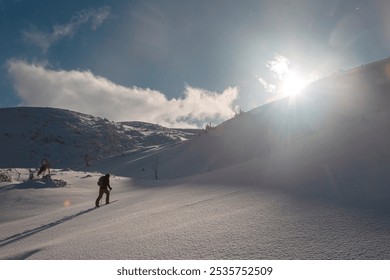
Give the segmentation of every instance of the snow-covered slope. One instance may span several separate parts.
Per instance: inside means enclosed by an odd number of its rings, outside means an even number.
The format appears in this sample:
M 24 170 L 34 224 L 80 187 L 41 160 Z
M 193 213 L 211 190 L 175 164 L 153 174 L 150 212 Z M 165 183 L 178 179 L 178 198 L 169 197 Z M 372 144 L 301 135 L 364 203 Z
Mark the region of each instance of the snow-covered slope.
M 141 181 L 135 186 L 133 180 L 112 175 L 111 182 L 113 189 L 111 196 L 112 204 L 95 209 L 94 202 L 97 196 L 96 182 L 100 174 L 57 170 L 52 178 L 59 178 L 68 182 L 66 187 L 58 188 L 48 187 L 44 183 L 40 188 L 28 182 L 17 184 L 2 184 L 0 188 L 1 204 L 0 259 L 389 259 L 390 225 L 389 216 L 384 213 L 329 204 L 325 201 L 299 198 L 280 192 L 265 190 L 260 187 L 244 186 L 237 184 L 194 182 L 183 179 L 171 181 Z
M 359 203 L 387 205 L 390 200 L 390 147 L 388 143 L 390 136 L 390 97 L 388 91 L 390 87 L 390 80 L 386 71 L 390 62 L 386 60 L 316 82 L 302 94 L 284 99 L 255 109 L 236 118 L 229 120 L 203 135 L 173 148 L 154 151 L 141 155 L 130 155 L 120 160 L 120 164 L 106 162 L 99 170 L 110 170 L 118 175 L 152 179 L 154 175 L 153 163 L 159 161 L 158 178 L 163 179 L 172 179 L 211 172 L 214 179 L 217 173 L 221 182 L 233 182 L 237 184 L 256 185 L 272 189 L 279 188 L 293 193 L 321 195 L 335 200 Z
M 37 167 L 43 159 L 48 159 L 54 167 L 80 167 L 106 157 L 123 153 L 130 150 L 137 151 L 156 145 L 167 145 L 177 143 L 192 138 L 197 131 L 183 131 L 175 129 L 170 129 L 155 125 L 137 122 L 116 123 L 93 116 L 67 110 L 51 108 L 16 107 L 18 108 L 0 108 L 0 152 L 1 156 L 0 167 Z
M 15 179 L 0 184 L 0 259 L 390 259 L 390 227 L 390 151 L 388 140 L 390 136 L 389 81 L 387 69 L 390 61 L 386 60 L 322 80 L 314 84 L 303 94 L 265 105 L 226 122 L 202 135 L 176 145 L 156 146 L 136 152 L 132 150 L 97 161 L 82 170 L 55 170 L 54 179 L 67 181 L 67 186 L 59 187 L 49 182 L 29 182 L 26 169 L 19 169 L 7 171 Z M 114 189 L 110 198 L 118 201 L 98 209 L 93 208 L 98 192 L 96 182 L 99 176 L 108 172 L 112 174 L 111 184 Z M 154 179 L 156 163 L 159 181 Z M 122 126 L 137 127 L 127 123 Z

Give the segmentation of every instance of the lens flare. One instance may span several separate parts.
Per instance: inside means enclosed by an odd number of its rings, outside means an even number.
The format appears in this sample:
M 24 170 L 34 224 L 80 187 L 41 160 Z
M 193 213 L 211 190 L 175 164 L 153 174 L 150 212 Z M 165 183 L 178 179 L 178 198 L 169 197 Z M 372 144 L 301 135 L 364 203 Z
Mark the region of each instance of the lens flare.
M 64 201 L 63 206 L 66 207 L 67 207 L 71 205 L 71 201 L 67 199 L 67 200 Z

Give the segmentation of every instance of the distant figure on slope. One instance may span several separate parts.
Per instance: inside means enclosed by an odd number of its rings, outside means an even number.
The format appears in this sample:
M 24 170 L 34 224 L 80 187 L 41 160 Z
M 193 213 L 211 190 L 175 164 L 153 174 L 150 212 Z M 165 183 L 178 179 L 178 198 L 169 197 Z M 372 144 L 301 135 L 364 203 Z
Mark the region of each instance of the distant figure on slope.
M 48 160 L 47 159 L 43 159 L 45 160 L 42 160 L 41 165 L 39 169 L 37 176 L 38 174 L 38 176 L 45 173 L 47 170 L 49 175 L 50 175 L 50 164 Z
M 109 182 L 110 174 L 106 174 L 105 176 L 100 177 L 97 184 L 99 185 L 99 195 L 97 198 L 95 203 L 96 207 L 99 207 L 99 203 L 101 198 L 102 198 L 103 194 L 106 194 L 106 204 L 109 204 L 109 200 L 110 192 L 112 189 Z M 108 189 L 109 187 L 110 191 Z

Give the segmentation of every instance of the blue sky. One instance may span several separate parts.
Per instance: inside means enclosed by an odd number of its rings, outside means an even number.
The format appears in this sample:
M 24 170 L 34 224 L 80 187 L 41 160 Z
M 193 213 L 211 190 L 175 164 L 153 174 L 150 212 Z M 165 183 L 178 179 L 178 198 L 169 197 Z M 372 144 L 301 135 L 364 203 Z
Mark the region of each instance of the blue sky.
M 48 0 L 0 0 L 0 107 L 21 106 L 46 106 L 66 108 L 118 121 L 127 120 L 139 120 L 157 123 L 168 126 L 201 126 L 207 122 L 217 123 L 231 117 L 238 108 L 247 111 L 277 96 L 283 90 L 294 88 L 292 77 L 299 76 L 300 80 L 311 81 L 336 72 L 388 57 L 390 50 L 390 2 L 385 0 L 287 0 L 199 1 L 172 0 L 160 1 L 88 0 L 70 1 Z

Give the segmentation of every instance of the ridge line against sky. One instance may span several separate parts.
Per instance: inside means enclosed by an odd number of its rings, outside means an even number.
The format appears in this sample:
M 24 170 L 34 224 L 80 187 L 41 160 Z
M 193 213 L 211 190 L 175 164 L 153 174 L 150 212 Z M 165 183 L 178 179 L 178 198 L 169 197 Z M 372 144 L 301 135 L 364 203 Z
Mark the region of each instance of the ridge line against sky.
M 233 1 L 180 1 L 176 0 L 160 1 L 124 1 L 89 0 L 77 1 L 41 0 L 32 2 L 24 0 L 0 0 L 0 44 L 3 51 L 0 55 L 1 70 L 0 81 L 0 107 L 17 106 L 51 106 L 84 112 L 116 121 L 135 120 L 151 122 L 172 127 L 201 127 L 208 122 L 217 123 L 232 117 L 237 109 L 249 110 L 281 95 L 297 93 L 314 80 L 336 72 L 387 57 L 390 50 L 390 19 L 386 16 L 390 9 L 390 2 L 383 0 L 362 1 L 358 0 L 305 0 L 289 1 L 249 0 L 241 2 Z

